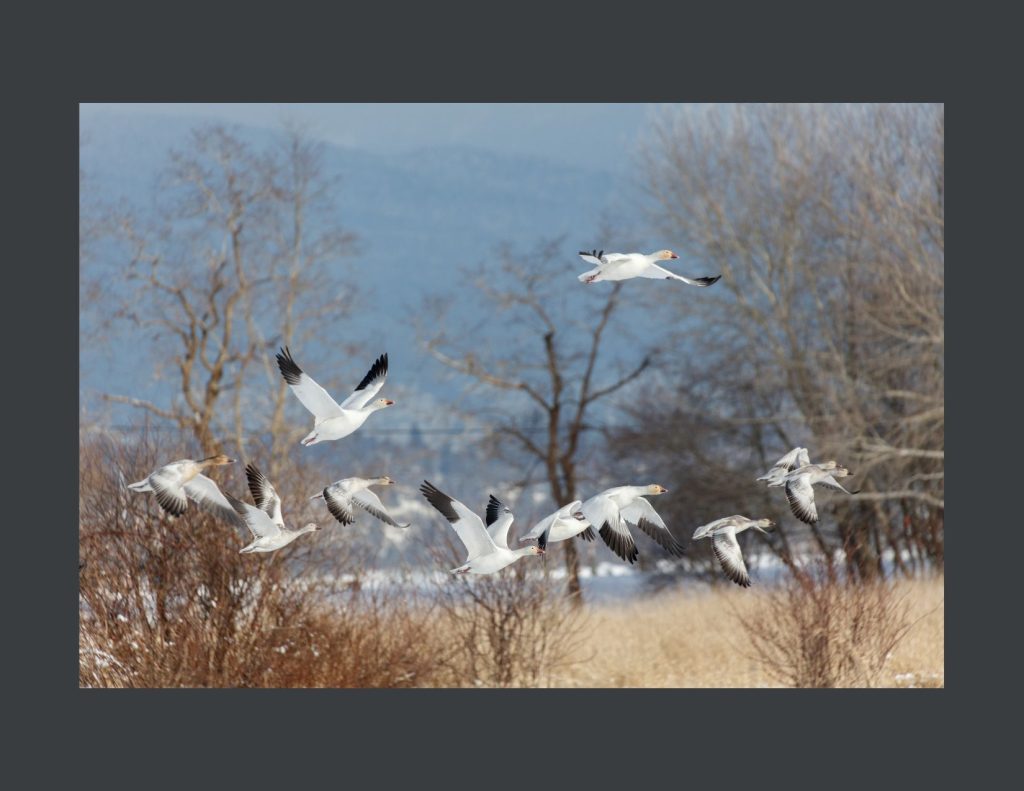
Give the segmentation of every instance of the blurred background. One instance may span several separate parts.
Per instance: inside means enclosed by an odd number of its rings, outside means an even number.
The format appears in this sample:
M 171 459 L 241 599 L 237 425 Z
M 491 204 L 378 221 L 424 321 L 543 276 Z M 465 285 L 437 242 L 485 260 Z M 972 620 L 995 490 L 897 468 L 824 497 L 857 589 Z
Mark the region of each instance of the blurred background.
M 901 620 L 892 596 L 881 603 L 896 635 L 922 605 L 907 592 L 921 582 L 934 617 L 944 560 L 944 108 L 940 105 L 370 105 L 118 104 L 80 107 L 80 434 L 83 585 L 84 685 L 401 685 L 605 683 L 609 676 L 557 675 L 591 636 L 580 619 L 621 617 L 626 607 L 670 607 L 696 593 L 740 603 L 705 542 L 687 542 L 695 527 L 730 513 L 777 520 L 774 534 L 739 537 L 755 585 L 776 591 L 775 614 L 797 612 L 792 597 L 827 582 L 857 591 L 901 590 Z M 416 491 L 424 478 L 481 512 L 490 492 L 513 507 L 517 535 L 560 505 L 616 485 L 660 483 L 670 492 L 651 501 L 688 551 L 676 560 L 635 530 L 641 561 L 628 567 L 599 541 L 555 543 L 536 567 L 453 588 L 442 572 L 462 561 L 450 528 Z M 454 641 L 475 654 L 429 660 L 445 678 L 403 665 L 409 634 L 376 648 L 380 677 L 335 668 L 306 679 L 276 657 L 254 660 L 255 642 L 230 661 L 229 635 L 298 623 L 325 644 L 345 630 L 322 620 L 375 595 L 375 617 L 413 623 L 408 602 L 419 601 L 421 646 L 437 613 L 496 612 Z M 122 489 L 166 462 L 224 452 L 241 460 L 214 476 L 223 490 L 247 499 L 242 461 L 260 465 L 281 492 L 288 524 L 317 521 L 326 529 L 269 558 L 238 557 L 245 534 L 193 511 L 172 524 L 149 502 Z M 311 421 L 276 371 L 274 352 L 286 344 L 305 371 L 341 400 L 383 351 L 391 361 L 384 395 L 398 402 L 348 438 L 306 449 L 297 445 Z M 819 523 L 812 528 L 792 517 L 783 494 L 753 481 L 796 444 L 851 468 L 856 496 L 818 494 Z M 709 289 L 649 280 L 582 286 L 578 250 L 675 251 L 674 272 L 723 277 Z M 381 495 L 405 531 L 363 518 L 345 529 L 307 498 L 335 479 L 379 474 L 400 482 Z M 664 675 L 619 678 L 625 685 L 751 685 L 792 681 L 762 673 L 777 646 L 766 645 L 736 675 L 678 674 L 679 656 L 666 647 Z M 556 634 L 579 636 L 578 644 L 545 648 L 526 672 L 501 659 L 500 643 L 535 646 Z M 550 614 L 510 638 L 494 624 L 513 599 L 518 610 Z M 874 683 L 860 654 L 855 670 L 834 671 L 822 685 Z M 279 675 L 253 676 L 253 662 Z M 381 638 L 367 626 L 358 640 Z

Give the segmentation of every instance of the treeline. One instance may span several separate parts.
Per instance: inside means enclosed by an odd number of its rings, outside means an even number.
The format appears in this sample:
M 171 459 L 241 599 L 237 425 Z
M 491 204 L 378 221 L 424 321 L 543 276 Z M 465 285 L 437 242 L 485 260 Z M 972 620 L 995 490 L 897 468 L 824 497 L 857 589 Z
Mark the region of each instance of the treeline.
M 666 238 L 678 240 L 693 271 L 722 273 L 722 280 L 696 297 L 669 301 L 679 307 L 661 331 L 678 356 L 630 408 L 635 424 L 608 437 L 617 452 L 684 484 L 686 493 L 668 503 L 675 524 L 688 525 L 733 512 L 778 517 L 779 535 L 764 545 L 791 565 L 801 557 L 841 563 L 849 574 L 866 579 L 890 569 L 906 574 L 943 567 L 944 545 L 944 113 L 943 106 L 753 106 L 677 110 L 662 117 L 642 154 L 650 219 Z M 808 447 L 815 462 L 835 458 L 855 472 L 856 497 L 830 496 L 818 526 L 809 529 L 790 516 L 784 499 L 755 486 L 752 479 L 796 444 Z

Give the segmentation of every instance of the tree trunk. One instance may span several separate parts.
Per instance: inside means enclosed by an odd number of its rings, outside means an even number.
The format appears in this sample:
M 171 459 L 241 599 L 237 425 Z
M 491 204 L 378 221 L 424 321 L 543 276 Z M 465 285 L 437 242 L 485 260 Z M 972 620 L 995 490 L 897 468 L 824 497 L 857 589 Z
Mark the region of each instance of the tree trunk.
M 574 606 L 581 606 L 583 602 L 581 588 L 579 578 L 579 558 L 577 548 L 575 542 L 576 538 L 571 538 L 563 543 L 565 550 L 564 555 L 567 574 L 567 592 L 570 602 Z

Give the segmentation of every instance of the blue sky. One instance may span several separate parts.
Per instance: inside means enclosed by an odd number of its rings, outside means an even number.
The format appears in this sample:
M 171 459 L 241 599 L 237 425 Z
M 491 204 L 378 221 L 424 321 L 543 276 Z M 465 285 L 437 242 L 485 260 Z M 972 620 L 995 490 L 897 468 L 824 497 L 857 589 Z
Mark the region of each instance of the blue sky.
M 629 156 L 657 106 L 642 104 L 283 104 L 138 103 L 134 104 L 81 104 L 83 120 L 97 112 L 203 118 L 271 129 L 278 127 L 283 119 L 294 119 L 311 125 L 312 132 L 327 142 L 386 154 L 407 152 L 422 147 L 440 145 L 468 145 L 498 152 L 530 155 L 600 170 L 620 171 L 628 166 Z
M 98 198 L 145 213 L 158 193 L 157 178 L 171 148 L 187 146 L 189 130 L 207 121 L 236 125 L 242 137 L 259 148 L 288 120 L 299 121 L 326 144 L 325 170 L 342 181 L 334 202 L 344 228 L 356 234 L 360 250 L 352 262 L 366 307 L 347 324 L 348 341 L 366 345 L 370 358 L 387 349 L 395 372 L 395 388 L 404 383 L 446 398 L 465 383 L 451 380 L 421 349 L 409 320 L 420 312 L 425 298 L 442 294 L 455 296 L 460 320 L 472 323 L 487 314 L 462 272 L 492 260 L 497 246 L 507 243 L 524 252 L 541 240 L 563 238 L 564 256 L 554 264 L 563 268 L 567 294 L 576 298 L 577 274 L 584 268 L 575 251 L 589 247 L 658 249 L 672 244 L 633 231 L 643 227 L 631 173 L 632 156 L 658 106 L 585 104 L 97 104 L 81 106 L 81 167 L 90 186 L 89 201 Z M 95 405 L 100 392 L 125 393 L 163 403 L 165 384 L 151 375 L 148 346 L 129 333 L 104 349 L 82 348 L 82 403 Z M 108 288 L 119 288 L 121 258 L 101 254 L 93 265 L 103 267 Z M 610 217 L 620 238 L 598 234 Z M 405 423 L 418 419 L 409 408 Z

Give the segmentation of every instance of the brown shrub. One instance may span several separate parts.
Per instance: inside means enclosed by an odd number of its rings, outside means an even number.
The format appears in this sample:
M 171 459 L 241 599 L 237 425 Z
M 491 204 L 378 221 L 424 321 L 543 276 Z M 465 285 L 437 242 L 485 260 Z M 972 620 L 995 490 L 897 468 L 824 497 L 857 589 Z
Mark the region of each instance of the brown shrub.
M 870 687 L 878 685 L 891 654 L 913 625 L 905 592 L 899 592 L 892 583 L 845 581 L 824 573 L 796 569 L 786 583 L 764 595 L 761 606 L 733 614 L 741 624 L 750 642 L 751 654 L 773 680 L 792 687 Z
M 130 492 L 123 486 L 170 460 L 192 455 L 181 448 L 160 447 L 148 438 L 128 445 L 110 437 L 83 440 L 80 453 L 80 564 L 80 686 L 155 687 L 260 686 L 393 686 L 429 684 L 438 669 L 439 640 L 431 638 L 431 608 L 400 586 L 388 591 L 357 582 L 368 558 L 346 549 L 346 541 L 323 540 L 327 529 L 269 555 L 238 553 L 248 538 L 234 525 L 223 523 L 193 507 L 176 520 L 161 512 L 151 496 Z M 274 481 L 291 521 L 299 521 L 310 491 L 317 490 L 307 472 L 297 467 L 281 471 Z M 221 486 L 240 497 L 244 484 L 240 482 Z M 326 517 L 313 514 L 322 526 Z
M 444 663 L 448 674 L 446 686 L 483 686 L 488 687 L 537 686 L 551 683 L 553 674 L 581 660 L 578 653 L 587 617 L 581 608 L 572 606 L 565 592 L 565 582 L 551 579 L 542 563 L 526 558 L 492 575 L 448 576 L 438 583 L 435 598 L 438 605 L 441 629 L 449 648 Z M 439 557 L 436 562 L 449 567 L 462 563 L 460 554 L 455 564 Z

